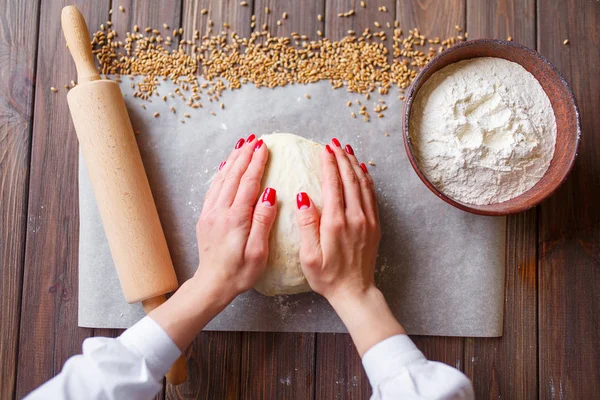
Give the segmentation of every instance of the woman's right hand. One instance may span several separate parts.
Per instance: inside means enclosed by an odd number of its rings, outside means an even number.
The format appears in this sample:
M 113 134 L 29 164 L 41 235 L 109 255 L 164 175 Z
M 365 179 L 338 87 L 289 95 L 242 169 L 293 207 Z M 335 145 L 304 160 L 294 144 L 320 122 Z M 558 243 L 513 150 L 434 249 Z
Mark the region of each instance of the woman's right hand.
M 322 177 L 323 207 L 321 216 L 307 194 L 302 192 L 297 195 L 297 221 L 301 239 L 300 259 L 303 271 L 311 288 L 326 298 L 340 316 L 351 334 L 361 356 L 373 345 L 390 336 L 405 332 L 392 315 L 383 296 L 374 283 L 374 273 L 378 247 L 381 236 L 376 196 L 373 181 L 364 163 L 359 163 L 351 146 L 347 144 L 343 150 L 340 143 L 335 137 L 330 145 L 326 145 L 322 155 Z
M 361 293 L 374 286 L 374 270 L 381 233 L 380 229 L 376 197 L 372 177 L 368 174 L 366 165 L 358 161 L 351 146 L 347 144 L 343 150 L 339 141 L 334 138 L 323 151 L 321 160 L 322 168 L 322 179 L 323 207 L 321 217 L 308 196 L 304 191 L 297 196 L 297 221 L 301 238 L 300 260 L 306 277 L 312 289 L 327 298 L 338 296 L 343 292 L 347 294 Z

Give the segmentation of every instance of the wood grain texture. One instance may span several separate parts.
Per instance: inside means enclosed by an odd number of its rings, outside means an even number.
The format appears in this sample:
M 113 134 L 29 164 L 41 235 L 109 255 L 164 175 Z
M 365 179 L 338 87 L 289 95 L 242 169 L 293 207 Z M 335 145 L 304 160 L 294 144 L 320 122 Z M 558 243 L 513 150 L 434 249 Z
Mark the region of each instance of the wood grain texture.
M 91 336 L 98 337 L 104 337 L 115 338 L 122 334 L 125 331 L 122 329 L 116 329 L 100 328 L 97 328 L 93 329 L 93 335 Z
M 477 398 L 503 398 L 528 399 L 537 398 L 537 263 L 537 209 L 516 215 L 507 218 L 507 235 L 504 325 L 503 338 L 469 338 L 465 340 L 464 352 L 465 372 L 474 382 Z M 535 2 L 531 0 L 467 0 L 467 29 L 470 39 L 483 38 L 505 38 L 511 35 L 515 41 L 531 48 L 535 48 Z
M 467 19 L 466 28 L 469 34 L 469 39 L 486 38 L 506 39 L 510 36 L 514 41 L 534 49 L 536 48 L 536 4 L 535 0 L 467 0 Z
M 33 115 L 34 79 L 36 64 L 39 6 L 39 1 L 28 2 L 1 2 L 0 7 L 0 15 L 4 16 L 0 31 L 0 208 L 0 363 L 2 371 L 0 375 L 0 399 L 10 399 L 14 396 L 17 362 L 20 309 L 27 217 L 28 186 Z
M 188 361 L 188 381 L 184 384 L 177 386 L 167 385 L 167 399 L 235 399 L 240 398 L 240 370 L 242 338 L 240 332 L 203 332 L 186 351 L 186 357 Z
M 242 6 L 240 0 L 183 0 L 183 18 L 182 25 L 184 28 L 184 39 L 191 39 L 195 30 L 199 31 L 200 37 L 206 34 L 209 30 L 208 21 L 213 21 L 213 26 L 210 35 L 216 35 L 225 30 L 224 23 L 231 25 L 229 31 L 236 31 L 240 37 L 248 37 L 252 30 L 250 26 L 253 9 L 253 0 L 247 0 L 247 6 Z M 202 14 L 202 10 L 207 10 L 206 14 Z
M 182 6 L 183 0 L 177 0 L 165 2 L 150 2 L 138 0 L 121 0 L 112 4 L 113 12 L 110 16 L 114 29 L 123 37 L 119 40 L 124 40 L 124 36 L 125 32 L 132 32 L 134 25 L 138 25 L 141 32 L 147 27 L 154 29 L 158 29 L 163 37 L 172 36 L 172 30 L 180 28 L 182 20 Z M 121 12 L 118 7 L 119 5 L 124 7 L 124 12 Z M 168 29 L 162 25 L 167 23 Z M 178 43 L 175 39 L 173 42 Z
M 348 334 L 322 334 L 317 334 L 316 375 L 316 384 L 315 399 L 319 400 L 340 399 L 370 399 L 371 389 L 368 378 L 362 366 L 362 362 L 357 350 Z
M 536 209 L 509 218 L 507 222 L 507 253 L 505 291 L 504 329 L 503 338 L 465 338 L 465 372 L 473 382 L 476 390 L 477 398 L 505 398 L 526 399 L 537 398 L 537 311 L 536 246 L 537 240 Z
M 396 18 L 399 22 L 401 27 L 405 33 L 410 29 L 417 27 L 422 35 L 432 38 L 438 36 L 442 38 L 450 36 L 455 36 L 457 32 L 454 26 L 458 25 L 464 29 L 466 20 L 465 14 L 466 0 L 449 0 L 441 2 L 429 0 L 398 0 L 396 10 Z
M 371 33 L 385 31 L 387 35 L 388 39 L 384 42 L 391 52 L 392 39 L 396 12 L 396 2 L 392 0 L 365 1 L 366 8 L 361 7 L 359 0 L 327 0 L 326 5 L 326 34 L 329 39 L 334 40 L 339 40 L 348 35 L 348 30 L 354 30 L 357 36 L 361 35 L 367 27 Z M 339 13 L 344 13 L 354 9 L 355 15 L 348 17 L 338 17 Z M 383 6 L 388 10 L 384 12 L 378 9 Z M 380 24 L 379 28 L 375 26 L 375 22 Z
M 445 337 L 423 336 L 411 336 L 411 339 L 429 360 L 443 362 L 462 371 L 464 370 L 465 361 L 463 359 L 463 338 L 457 337 Z
M 18 372 L 16 386 L 16 397 L 20 398 L 56 374 L 69 356 L 80 352 L 82 341 L 92 334 L 92 330 L 77 328 L 77 305 L 78 279 L 77 268 L 78 230 L 79 226 L 77 192 L 77 143 L 66 101 L 66 91 L 62 86 L 75 78 L 75 67 L 66 48 L 60 26 L 60 14 L 62 7 L 73 2 L 43 0 L 41 4 L 40 32 L 36 84 L 30 179 L 28 217 L 18 362 Z M 91 26 L 98 26 L 105 17 L 108 9 L 108 1 L 87 2 L 75 1 Z M 51 85 L 60 89 L 57 93 L 50 91 Z
M 241 391 L 241 399 L 311 399 L 314 393 L 315 365 L 315 334 L 309 333 L 278 333 L 244 332 L 242 342 Z
M 597 201 L 600 196 L 600 93 L 599 69 L 600 65 L 600 4 L 596 1 L 565 1 L 561 2 L 538 2 L 538 48 L 562 73 L 573 89 L 580 111 L 582 131 L 582 141 L 579 155 L 572 173 L 557 193 L 540 206 L 539 223 L 538 297 L 539 302 L 539 398 L 589 399 L 597 398 L 600 379 L 600 354 L 598 348 L 600 337 L 600 208 Z M 562 43 L 565 39 L 569 40 L 568 46 Z
M 310 40 L 318 40 L 317 31 L 325 32 L 325 19 L 318 21 L 317 17 L 320 13 L 324 18 L 325 10 L 325 0 L 295 1 L 290 1 L 284 2 L 276 0 L 254 0 L 254 13 L 256 16 L 256 24 L 255 31 L 262 31 L 262 25 L 266 23 L 271 34 L 275 36 L 289 36 L 293 32 L 303 35 L 307 35 Z M 287 19 L 283 19 L 283 12 L 287 13 Z M 269 8 L 269 14 L 266 13 L 266 8 Z M 281 21 L 281 25 L 277 25 L 277 21 Z

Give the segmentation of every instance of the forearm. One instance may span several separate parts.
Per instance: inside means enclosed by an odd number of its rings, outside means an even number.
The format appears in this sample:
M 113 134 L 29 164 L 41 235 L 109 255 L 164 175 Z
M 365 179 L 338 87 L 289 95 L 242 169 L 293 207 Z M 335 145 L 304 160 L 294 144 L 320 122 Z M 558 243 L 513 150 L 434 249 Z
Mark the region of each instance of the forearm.
M 157 322 L 182 351 L 186 349 L 207 324 L 229 304 L 235 297 L 222 288 L 216 288 L 194 277 L 184 283 L 170 299 L 149 314 L 152 319 Z
M 180 352 L 174 343 L 157 323 L 149 318 L 144 318 L 127 330 L 118 338 L 95 337 L 86 339 L 83 344 L 83 354 L 73 356 L 66 362 L 59 375 L 50 380 L 30 394 L 26 399 L 76 399 L 85 398 L 95 399 L 152 398 L 162 386 L 161 380 L 170 366 L 179 356 Z
M 331 296 L 328 300 L 342 320 L 347 328 L 360 355 L 362 357 L 366 351 L 376 344 L 389 337 L 399 334 L 406 334 L 405 330 L 401 326 L 391 312 L 389 307 L 382 293 L 374 286 L 365 291 L 358 293 L 350 293 L 346 291 L 340 291 Z

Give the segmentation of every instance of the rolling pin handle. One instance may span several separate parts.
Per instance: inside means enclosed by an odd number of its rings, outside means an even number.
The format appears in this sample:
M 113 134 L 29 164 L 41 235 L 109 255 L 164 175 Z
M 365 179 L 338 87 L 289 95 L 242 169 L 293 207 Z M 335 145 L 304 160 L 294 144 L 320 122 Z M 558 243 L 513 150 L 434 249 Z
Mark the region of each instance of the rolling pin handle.
M 187 379 L 187 365 L 186 360 L 183 353 L 175 362 L 167 373 L 166 375 L 167 381 L 173 385 L 178 385 L 184 383 Z M 165 295 L 162 295 L 152 298 L 142 301 L 142 305 L 146 314 L 148 314 L 153 310 L 162 304 L 166 301 Z
M 89 34 L 87 25 L 80 11 L 74 6 L 67 6 L 62 9 L 61 16 L 61 22 L 62 28 L 68 47 L 76 66 L 78 83 L 83 83 L 96 80 L 100 80 L 100 76 L 95 66 Z

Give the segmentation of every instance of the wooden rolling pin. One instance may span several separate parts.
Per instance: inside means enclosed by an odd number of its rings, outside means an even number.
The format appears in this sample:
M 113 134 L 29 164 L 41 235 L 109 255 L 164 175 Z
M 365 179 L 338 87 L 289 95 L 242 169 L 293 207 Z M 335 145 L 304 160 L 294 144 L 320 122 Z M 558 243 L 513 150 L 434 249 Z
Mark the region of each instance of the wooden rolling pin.
M 165 301 L 165 294 L 177 289 L 178 283 L 162 228 L 122 94 L 116 82 L 101 79 L 94 64 L 88 29 L 84 18 L 76 7 L 68 6 L 62 9 L 61 22 L 67 44 L 76 66 L 79 84 L 70 90 L 67 97 L 68 103 L 111 252 L 125 298 L 128 303 L 141 302 L 147 314 Z M 167 379 L 173 384 L 180 384 L 187 379 L 186 361 L 183 354 L 175 363 L 167 374 Z

